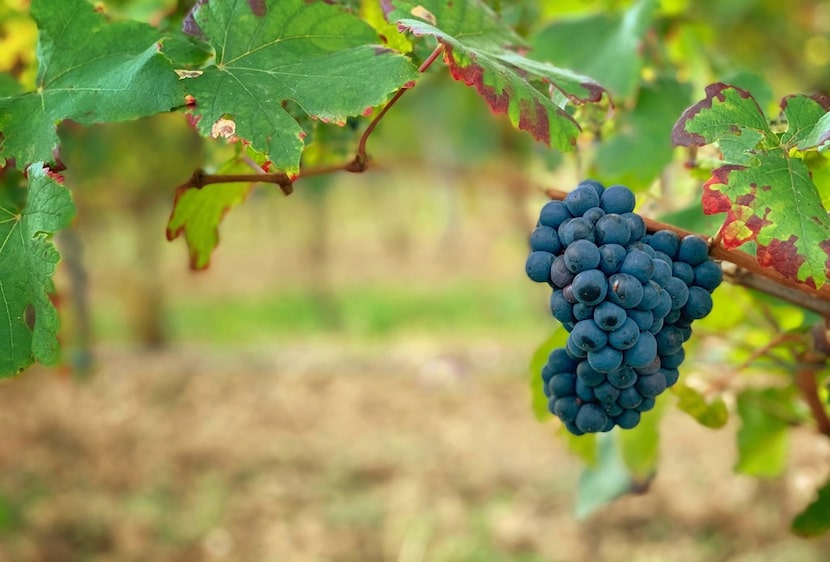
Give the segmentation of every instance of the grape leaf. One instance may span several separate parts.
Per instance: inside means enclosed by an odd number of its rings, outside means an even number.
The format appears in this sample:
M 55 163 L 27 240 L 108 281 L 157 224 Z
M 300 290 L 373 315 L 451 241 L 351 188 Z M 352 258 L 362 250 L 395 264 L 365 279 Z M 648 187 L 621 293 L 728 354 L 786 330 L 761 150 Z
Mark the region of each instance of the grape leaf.
M 191 268 L 197 271 L 209 267 L 211 255 L 219 243 L 219 226 L 227 212 L 244 202 L 254 187 L 253 183 L 237 183 L 209 184 L 199 188 L 178 189 L 166 232 L 167 239 L 171 241 L 183 235 L 188 248 Z M 232 158 L 216 171 L 220 174 L 252 173 L 244 157 L 247 152 L 258 164 L 264 157 L 249 150 Z
M 723 165 L 713 170 L 711 178 L 704 184 L 703 207 L 706 214 L 727 213 L 720 231 L 725 247 L 734 248 L 751 241 L 757 243 L 757 259 L 762 266 L 772 267 L 787 277 L 819 288 L 826 282 L 830 264 L 830 220 L 805 160 L 793 150 L 798 146 L 811 143 L 815 129 L 827 109 L 826 97 L 791 96 L 782 100 L 781 106 L 788 123 L 787 131 L 778 134 L 773 131 L 766 116 L 749 92 L 719 82 L 706 87 L 706 98 L 687 109 L 676 123 L 672 132 L 673 143 L 691 147 L 717 142 L 723 156 Z
M 818 491 L 816 499 L 807 506 L 804 511 L 798 514 L 794 519 L 791 526 L 792 532 L 800 536 L 807 537 L 811 537 L 820 535 L 830 530 L 830 481 L 827 481 Z
M 821 117 L 810 132 L 804 136 L 798 146 L 799 150 L 805 150 L 811 148 L 816 148 L 820 151 L 827 150 L 830 146 L 830 111 Z
M 73 218 L 75 210 L 70 193 L 61 184 L 63 179 L 38 163 L 28 167 L 28 190 L 20 188 L 15 182 L 5 181 L 0 186 L 0 377 L 8 377 L 19 373 L 36 361 L 46 364 L 54 363 L 58 357 L 58 343 L 56 337 L 58 322 L 57 312 L 50 299 L 52 279 L 59 257 L 58 251 L 50 240 L 52 234 L 68 226 Z
M 717 429 L 722 427 L 728 422 L 728 411 L 725 403 L 720 396 L 708 402 L 700 392 L 684 384 L 680 383 L 672 387 L 672 391 L 678 398 L 677 407 L 691 416 L 702 425 L 709 428 Z
M 597 467 L 584 469 L 580 476 L 577 494 L 576 515 L 577 519 L 583 519 L 604 505 L 633 490 L 636 484 L 622 459 L 615 440 L 611 434 L 600 434 L 597 438 Z
M 643 62 L 642 41 L 652 22 L 657 5 L 656 0 L 640 0 L 624 12 L 613 14 L 604 13 L 554 22 L 541 30 L 532 38 L 533 49 L 530 54 L 533 58 L 555 62 L 596 79 L 608 89 L 614 97 L 627 98 L 633 95 L 640 80 L 640 72 Z
M 784 470 L 789 444 L 789 427 L 795 416 L 792 410 L 792 404 L 788 394 L 784 389 L 768 388 L 763 390 L 751 389 L 739 393 L 737 401 L 737 411 L 742 423 L 737 434 L 738 454 L 737 471 L 757 477 L 776 477 Z
M 159 32 L 150 25 L 133 21 L 109 22 L 105 16 L 85 0 L 32 0 L 31 13 L 39 28 L 37 53 L 39 65 L 36 91 L 0 98 L 0 158 L 14 159 L 21 166 L 36 161 L 52 161 L 59 142 L 55 125 L 66 118 L 82 124 L 118 121 L 167 111 L 184 103 L 184 93 L 169 62 L 159 51 Z
M 305 113 L 320 120 L 340 123 L 385 101 L 391 93 L 417 78 L 417 71 L 405 57 L 378 45 L 380 39 L 369 25 L 335 4 L 297 0 L 264 0 L 243 2 L 203 1 L 196 4 L 189 20 L 188 28 L 203 37 L 213 48 L 215 58 L 202 68 L 183 72 L 185 88 L 195 100 L 194 119 L 200 132 L 206 136 L 244 138 L 257 150 L 266 154 L 277 167 L 292 175 L 298 171 L 305 133 L 300 125 L 282 106 L 285 101 L 295 101 Z
M 591 79 L 557 67 L 523 57 L 516 50 L 525 47 L 524 41 L 507 28 L 488 7 L 478 0 L 439 1 L 387 0 L 384 5 L 389 20 L 396 22 L 400 30 L 409 32 L 417 37 L 432 36 L 443 46 L 443 59 L 454 79 L 474 88 L 486 101 L 494 113 L 507 115 L 514 126 L 531 134 L 534 139 L 561 150 L 572 150 L 581 129 L 571 115 L 553 99 L 576 104 L 600 101 L 605 90 Z

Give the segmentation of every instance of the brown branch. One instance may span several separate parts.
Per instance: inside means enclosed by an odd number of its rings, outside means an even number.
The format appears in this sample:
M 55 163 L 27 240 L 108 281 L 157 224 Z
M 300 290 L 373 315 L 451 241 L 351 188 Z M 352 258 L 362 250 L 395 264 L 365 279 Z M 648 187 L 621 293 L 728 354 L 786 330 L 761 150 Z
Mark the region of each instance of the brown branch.
M 726 248 L 721 241 L 648 218 L 643 217 L 648 231 L 670 230 L 682 237 L 689 235 L 700 236 L 709 242 L 710 255 L 713 259 L 734 264 L 737 268 L 735 272 L 725 271 L 725 279 L 730 282 L 761 291 L 796 305 L 813 311 L 826 318 L 830 318 L 830 283 L 826 284 L 820 289 L 816 289 L 806 284 L 787 278 L 772 268 L 761 266 L 753 256 L 744 252 Z M 547 195 L 553 199 L 563 200 L 568 192 L 552 189 L 545 189 Z
M 799 357 L 799 366 L 795 376 L 795 381 L 816 422 L 817 430 L 830 438 L 830 418 L 824 405 L 819 396 L 817 380 L 818 374 L 823 370 L 830 355 L 830 343 L 828 339 L 828 331 L 827 320 L 814 325 L 811 333 L 812 339 L 810 348 Z

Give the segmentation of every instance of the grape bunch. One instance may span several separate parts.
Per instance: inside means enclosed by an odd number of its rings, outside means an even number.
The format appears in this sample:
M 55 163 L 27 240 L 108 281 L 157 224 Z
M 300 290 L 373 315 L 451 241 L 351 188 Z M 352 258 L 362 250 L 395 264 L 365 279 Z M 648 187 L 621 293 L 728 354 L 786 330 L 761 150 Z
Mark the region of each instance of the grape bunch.
M 685 358 L 683 344 L 692 336 L 691 322 L 707 315 L 712 309 L 711 293 L 722 281 L 722 269 L 708 257 L 708 244 L 699 236 L 680 237 L 669 229 L 647 234 L 645 221 L 634 212 L 635 196 L 625 185 L 604 186 L 595 180 L 585 180 L 561 201 L 549 201 L 541 210 L 539 222 L 530 237 L 530 253 L 526 262 L 526 273 L 531 280 L 551 285 L 550 308 L 553 316 L 569 331 L 566 347 L 552 351 L 541 373 L 549 410 L 560 419 L 572 434 L 610 431 L 615 425 L 628 430 L 638 425 L 641 413 L 654 407 L 656 397 L 678 381 L 678 368 Z

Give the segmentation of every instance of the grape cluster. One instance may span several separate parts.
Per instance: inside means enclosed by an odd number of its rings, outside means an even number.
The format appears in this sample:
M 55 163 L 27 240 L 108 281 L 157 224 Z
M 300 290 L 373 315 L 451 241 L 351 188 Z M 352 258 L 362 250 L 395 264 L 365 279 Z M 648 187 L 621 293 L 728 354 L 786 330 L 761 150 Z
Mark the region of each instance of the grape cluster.
M 541 373 L 549 408 L 574 435 L 610 430 L 616 425 L 628 430 L 638 425 L 641 413 L 654 408 L 655 398 L 678 380 L 678 368 L 685 358 L 683 344 L 692 335 L 691 322 L 707 315 L 712 309 L 711 292 L 722 282 L 722 269 L 708 257 L 708 245 L 698 236 L 680 237 L 672 231 L 662 230 L 649 234 L 642 218 L 634 212 L 635 196 L 625 185 L 605 187 L 597 181 L 585 180 L 561 201 L 550 201 L 542 208 L 538 224 L 530 237 L 531 251 L 526 262 L 526 273 L 533 281 L 549 284 L 553 289 L 550 299 L 551 314 L 569 331 L 566 347 L 552 351 Z

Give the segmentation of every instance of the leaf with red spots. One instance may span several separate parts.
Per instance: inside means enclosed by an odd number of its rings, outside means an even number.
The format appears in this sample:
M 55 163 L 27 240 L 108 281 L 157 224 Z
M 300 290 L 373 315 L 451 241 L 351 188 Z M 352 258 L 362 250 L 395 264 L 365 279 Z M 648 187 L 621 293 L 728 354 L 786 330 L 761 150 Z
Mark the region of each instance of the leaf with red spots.
M 810 140 L 826 114 L 830 101 L 820 96 L 788 96 L 780 102 L 786 129 L 780 132 L 774 129 L 752 96 L 745 90 L 719 83 L 706 88 L 706 98 L 687 109 L 675 125 L 672 136 L 675 144 L 693 147 L 715 142 L 721 151 L 723 164 L 712 171 L 712 176 L 704 185 L 702 200 L 705 214 L 727 213 L 720 231 L 725 246 L 734 248 L 750 241 L 757 243 L 757 258 L 760 265 L 773 268 L 789 278 L 820 288 L 826 281 L 830 267 L 830 220 L 814 181 L 808 158 L 796 148 L 814 148 L 818 145 Z
M 427 36 L 434 37 L 444 48 L 443 59 L 455 79 L 475 88 L 495 113 L 507 115 L 514 126 L 529 133 L 538 141 L 562 150 L 572 150 L 580 130 L 578 125 L 567 110 L 567 105 L 600 101 L 605 90 L 591 79 L 551 65 L 526 58 L 519 53 L 528 46 L 499 20 L 496 14 L 478 0 L 440 1 L 384 0 L 384 8 L 390 22 L 396 22 L 400 30 L 412 33 L 416 37 Z
M 344 123 L 347 117 L 361 115 L 366 109 L 384 103 L 392 93 L 418 76 L 416 69 L 405 57 L 381 46 L 381 40 L 371 27 L 341 6 L 302 0 L 250 0 L 243 2 L 210 0 L 197 3 L 187 22 L 187 30 L 209 42 L 214 56 L 204 67 L 182 73 L 183 83 L 194 100 L 193 119 L 202 135 L 246 140 L 257 150 L 266 154 L 276 166 L 290 174 L 297 173 L 306 132 L 285 107 L 287 102 L 295 104 L 310 117 L 330 122 Z

